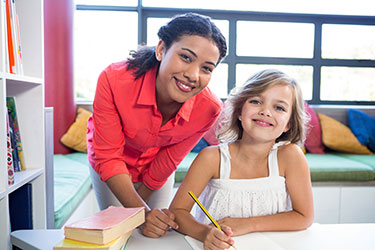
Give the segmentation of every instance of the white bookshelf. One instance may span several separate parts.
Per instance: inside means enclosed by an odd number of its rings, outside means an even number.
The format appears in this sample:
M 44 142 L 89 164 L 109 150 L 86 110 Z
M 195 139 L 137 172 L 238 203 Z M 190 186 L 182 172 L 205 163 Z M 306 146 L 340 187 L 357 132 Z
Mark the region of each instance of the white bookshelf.
M 0 168 L 0 249 L 11 249 L 10 238 L 9 195 L 16 190 L 28 183 L 32 185 L 33 229 L 46 229 L 46 223 L 45 156 L 44 99 L 44 69 L 43 4 L 43 0 L 15 0 L 20 27 L 20 33 L 22 48 L 22 55 L 24 75 L 20 75 L 10 74 L 6 64 L 7 57 L 6 40 L 5 5 L 5 0 L 1 0 L 0 5 L 0 39 L 1 43 L 0 56 Z M 15 183 L 8 187 L 8 178 L 6 160 L 6 96 L 16 96 L 16 101 L 17 115 L 25 160 L 26 170 L 15 173 Z

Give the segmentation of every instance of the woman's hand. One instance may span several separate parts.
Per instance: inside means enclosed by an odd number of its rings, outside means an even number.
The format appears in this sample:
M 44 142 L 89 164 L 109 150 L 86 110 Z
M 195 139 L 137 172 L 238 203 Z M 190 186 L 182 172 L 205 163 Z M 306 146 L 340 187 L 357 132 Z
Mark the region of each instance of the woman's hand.
M 178 225 L 177 224 L 174 220 L 175 220 L 175 216 L 172 212 L 167 209 L 153 209 L 145 213 L 146 214 L 145 218 L 145 222 L 141 227 L 142 233 L 146 236 L 153 238 L 158 238 L 164 235 L 165 235 L 166 231 L 171 227 L 174 229 L 178 229 Z
M 207 233 L 204 242 L 204 249 L 207 250 L 218 250 L 227 249 L 231 247 L 234 243 L 234 241 L 231 237 L 233 233 L 232 232 L 230 227 L 224 225 L 224 226 L 221 227 L 221 230 L 215 227 L 211 227 L 209 231 Z

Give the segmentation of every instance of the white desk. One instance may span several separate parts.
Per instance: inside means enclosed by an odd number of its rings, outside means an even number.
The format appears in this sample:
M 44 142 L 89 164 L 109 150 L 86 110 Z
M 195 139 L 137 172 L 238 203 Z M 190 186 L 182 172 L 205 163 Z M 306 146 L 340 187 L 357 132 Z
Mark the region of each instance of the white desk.
M 315 224 L 307 230 L 291 232 L 267 232 L 262 234 L 272 240 L 284 249 L 295 250 L 375 250 L 375 224 Z M 168 231 L 165 237 L 157 239 L 148 238 L 143 236 L 136 229 L 127 243 L 126 250 L 191 250 L 183 235 L 173 231 Z M 63 230 L 20 230 L 11 233 L 11 243 L 23 249 L 32 250 L 36 249 L 51 250 L 56 243 L 63 239 Z M 237 249 L 240 250 L 247 250 L 245 249 Z

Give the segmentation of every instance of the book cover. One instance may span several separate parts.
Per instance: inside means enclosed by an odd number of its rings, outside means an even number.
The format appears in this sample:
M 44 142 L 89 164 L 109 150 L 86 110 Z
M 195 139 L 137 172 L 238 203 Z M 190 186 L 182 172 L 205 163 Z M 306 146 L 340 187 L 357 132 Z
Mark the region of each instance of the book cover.
M 89 250 L 93 249 L 98 250 L 114 250 L 125 249 L 126 244 L 129 238 L 134 230 L 132 230 L 112 241 L 104 245 L 102 245 L 87 243 L 79 241 L 67 239 L 66 238 L 54 246 L 53 250 L 71 250 L 75 249 L 80 250 Z
M 17 172 L 21 170 L 19 158 L 18 152 L 16 144 L 16 140 L 14 131 L 13 122 L 13 121 L 10 113 L 8 109 L 9 127 L 9 135 L 11 147 L 11 152 L 13 163 L 14 171 Z
M 12 192 L 9 196 L 9 209 L 10 221 L 11 231 L 23 229 L 33 229 L 32 212 L 32 184 L 25 184 L 16 190 Z
M 96 244 L 106 244 L 123 234 L 135 228 L 144 223 L 145 219 L 145 212 L 143 207 L 133 208 L 115 207 L 111 206 L 106 209 L 99 212 L 91 216 L 72 223 L 64 227 L 65 238 L 75 240 Z
M 5 12 L 6 18 L 6 24 L 7 44 L 8 51 L 9 65 L 9 72 L 13 74 L 15 74 L 15 61 L 13 43 L 14 43 L 13 40 L 14 39 L 12 35 L 12 25 L 10 5 L 10 0 L 6 0 L 6 14 Z
M 20 131 L 19 124 L 17 116 L 16 103 L 15 97 L 13 96 L 11 97 L 6 97 L 7 106 L 9 111 L 11 115 L 10 118 L 12 127 L 13 127 L 16 145 L 18 153 L 18 157 L 20 164 L 21 171 L 26 169 L 24 157 Z
M 10 185 L 14 184 L 14 170 L 12 153 L 12 149 L 10 135 L 9 115 L 9 112 L 6 117 L 7 133 L 7 163 L 8 181 L 8 185 Z
M 239 250 L 254 250 L 258 249 L 267 250 L 283 250 L 283 248 L 267 237 L 265 236 L 261 233 L 251 233 L 249 234 L 233 237 L 235 247 Z M 203 243 L 200 241 L 193 238 L 189 236 L 185 236 L 185 239 L 193 250 L 204 250 Z M 230 250 L 234 250 L 233 246 L 232 248 L 231 246 Z

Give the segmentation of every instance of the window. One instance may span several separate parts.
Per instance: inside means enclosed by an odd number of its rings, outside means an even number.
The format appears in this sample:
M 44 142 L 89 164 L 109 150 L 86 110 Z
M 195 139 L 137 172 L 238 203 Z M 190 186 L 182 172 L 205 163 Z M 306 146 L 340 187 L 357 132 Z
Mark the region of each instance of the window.
M 101 11 L 76 11 L 75 15 L 74 40 L 74 87 L 76 100 L 93 100 L 98 77 L 102 70 L 111 63 L 121 61 L 128 57 L 129 51 L 137 48 L 137 28 L 133 25 L 125 25 L 127 24 L 136 23 L 138 14 L 135 12 Z
M 344 2 L 337 0 L 328 1 L 318 0 L 310 2 L 291 0 L 267 0 L 255 2 L 248 2 L 240 0 L 223 1 L 219 0 L 195 0 L 187 1 L 157 0 L 76 0 L 75 37 L 75 89 L 77 100 L 92 100 L 98 75 L 109 63 L 126 59 L 130 50 L 137 48 L 138 44 L 156 45 L 158 41 L 157 32 L 160 26 L 166 23 L 174 15 L 189 12 L 197 12 L 211 17 L 227 39 L 228 45 L 228 55 L 214 72 L 209 86 L 220 98 L 225 99 L 232 88 L 243 84 L 250 75 L 264 68 L 276 68 L 290 75 L 300 83 L 305 100 L 315 104 L 348 104 L 375 105 L 374 83 L 375 75 L 375 10 L 372 6 L 372 0 L 358 0 L 354 2 Z
M 314 38 L 314 24 L 298 23 L 276 22 L 241 21 L 237 22 L 237 55 L 243 56 L 276 57 L 313 58 Z

